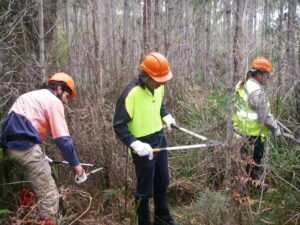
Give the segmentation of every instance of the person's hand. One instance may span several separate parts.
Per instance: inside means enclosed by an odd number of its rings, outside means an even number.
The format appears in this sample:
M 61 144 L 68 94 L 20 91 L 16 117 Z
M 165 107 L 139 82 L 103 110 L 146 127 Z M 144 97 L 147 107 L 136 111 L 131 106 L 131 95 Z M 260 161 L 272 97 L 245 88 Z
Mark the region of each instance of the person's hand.
M 279 126 L 278 125 L 274 132 L 274 134 L 276 137 L 280 137 L 284 135 L 283 134 Z
M 82 173 L 79 175 L 80 174 L 76 174 L 75 178 L 75 182 L 78 184 L 80 184 L 86 181 L 87 180 L 87 176 L 84 169 L 82 169 Z
M 46 155 L 45 156 L 46 160 L 50 163 L 52 163 L 54 161 Z
M 142 141 L 137 140 L 130 144 L 130 147 L 140 156 L 144 156 L 148 155 L 149 156 L 149 160 L 152 160 L 153 158 L 153 152 L 152 148 L 149 144 L 141 142 Z
M 172 114 L 169 114 L 167 115 L 162 118 L 163 122 L 167 125 L 167 129 L 169 132 L 172 131 L 172 124 L 176 124 L 176 123 L 175 119 L 170 115 Z
M 77 164 L 79 165 L 74 166 L 74 171 L 76 172 L 75 181 L 78 184 L 80 184 L 86 181 L 87 180 L 87 176 L 84 169 L 82 168 L 81 164 Z
M 274 132 L 275 137 L 278 139 L 279 139 L 280 142 L 285 143 L 286 143 L 286 140 L 284 134 L 282 130 L 278 125 Z

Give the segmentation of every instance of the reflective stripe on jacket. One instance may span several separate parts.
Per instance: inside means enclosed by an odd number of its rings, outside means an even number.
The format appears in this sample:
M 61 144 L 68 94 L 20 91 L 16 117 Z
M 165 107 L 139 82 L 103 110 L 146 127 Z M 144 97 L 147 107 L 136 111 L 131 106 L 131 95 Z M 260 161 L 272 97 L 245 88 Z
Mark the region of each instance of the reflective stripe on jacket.
M 258 115 L 256 111 L 252 110 L 249 106 L 249 98 L 252 93 L 263 88 L 260 84 L 255 81 L 249 78 L 244 85 L 245 86 L 241 86 L 241 81 L 236 86 L 234 98 L 235 112 L 233 116 L 233 127 L 235 131 L 241 134 L 252 136 L 267 135 L 269 132 L 265 125 L 258 121 Z M 268 106 L 269 108 L 269 101 Z

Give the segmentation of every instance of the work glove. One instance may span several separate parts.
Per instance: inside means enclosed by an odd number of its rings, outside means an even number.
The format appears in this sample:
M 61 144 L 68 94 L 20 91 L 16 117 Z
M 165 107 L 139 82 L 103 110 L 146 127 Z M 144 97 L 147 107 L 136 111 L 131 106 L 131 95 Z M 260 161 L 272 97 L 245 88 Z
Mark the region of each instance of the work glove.
M 87 180 L 87 176 L 84 169 L 82 169 L 82 174 L 80 175 L 77 174 L 75 177 L 75 182 L 78 184 L 80 184 L 86 181 Z
M 167 125 L 167 129 L 169 132 L 172 131 L 172 124 L 175 124 L 176 126 L 176 122 L 175 119 L 170 115 L 172 114 L 169 114 L 167 115 L 162 118 L 163 122 Z
M 280 137 L 284 135 L 283 134 L 279 126 L 278 125 L 274 132 L 274 134 L 276 137 Z
M 152 148 L 149 144 L 141 142 L 142 141 L 137 140 L 130 144 L 130 147 L 140 156 L 144 156 L 148 155 L 149 156 L 149 160 L 152 160 L 153 158 L 153 152 Z
M 50 163 L 52 163 L 54 161 L 46 155 L 45 156 L 46 160 Z

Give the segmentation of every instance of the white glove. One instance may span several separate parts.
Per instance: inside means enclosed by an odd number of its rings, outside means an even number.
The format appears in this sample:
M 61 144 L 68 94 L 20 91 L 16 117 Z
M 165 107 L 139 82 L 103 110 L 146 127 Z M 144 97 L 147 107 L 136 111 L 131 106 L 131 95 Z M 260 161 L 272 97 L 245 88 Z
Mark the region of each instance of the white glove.
M 176 123 L 175 119 L 170 115 L 172 114 L 169 114 L 167 115 L 162 118 L 163 122 L 167 125 L 167 130 L 169 131 L 173 130 L 172 129 L 171 125 L 173 124 L 177 124 Z
M 50 163 L 52 163 L 54 161 L 46 155 L 45 156 L 46 160 Z
M 83 171 L 82 169 L 82 173 L 79 177 L 78 173 L 75 177 L 75 182 L 78 184 L 80 184 L 86 181 L 87 180 L 87 176 L 84 169 Z
M 277 137 L 282 136 L 282 132 L 279 126 L 277 126 L 277 128 L 275 130 L 274 135 Z
M 149 156 L 149 160 L 152 160 L 153 158 L 153 152 L 152 148 L 149 144 L 141 142 L 142 141 L 137 140 L 130 144 L 130 147 L 140 156 L 144 156 L 148 155 Z

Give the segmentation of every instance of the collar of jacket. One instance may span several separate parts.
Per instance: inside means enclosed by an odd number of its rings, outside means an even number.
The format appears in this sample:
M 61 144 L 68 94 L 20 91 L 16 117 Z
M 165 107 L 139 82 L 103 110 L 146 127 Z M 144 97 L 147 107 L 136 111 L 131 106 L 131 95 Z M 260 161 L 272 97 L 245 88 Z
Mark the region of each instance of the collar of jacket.
M 262 88 L 264 88 L 264 86 L 258 82 L 258 81 L 253 78 L 248 79 L 256 83 L 257 84 Z
M 137 84 L 144 89 L 146 88 L 146 85 L 145 84 L 139 76 L 137 79 Z

